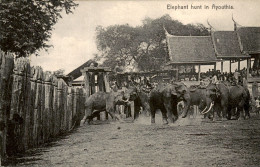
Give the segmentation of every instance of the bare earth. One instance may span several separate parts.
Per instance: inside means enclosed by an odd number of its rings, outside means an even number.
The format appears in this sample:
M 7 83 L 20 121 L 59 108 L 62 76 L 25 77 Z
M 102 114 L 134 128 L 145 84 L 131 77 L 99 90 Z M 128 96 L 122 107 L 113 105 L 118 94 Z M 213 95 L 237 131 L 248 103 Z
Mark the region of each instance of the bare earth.
M 162 125 L 161 116 L 157 115 L 155 125 L 150 125 L 150 118 L 140 118 L 137 122 L 133 123 L 129 120 L 125 123 L 113 123 L 97 121 L 92 125 L 88 125 L 78 128 L 74 132 L 59 139 L 41 148 L 29 151 L 23 156 L 21 156 L 11 165 L 24 166 L 101 166 L 107 167 L 110 166 L 116 166 L 120 167 L 127 166 L 194 166 L 202 167 L 211 166 L 260 166 L 260 117 L 252 114 L 252 118 L 248 120 L 241 120 L 219 121 L 214 122 L 203 119 L 199 115 L 195 118 L 185 119 L 181 119 L 171 126 L 167 125 Z

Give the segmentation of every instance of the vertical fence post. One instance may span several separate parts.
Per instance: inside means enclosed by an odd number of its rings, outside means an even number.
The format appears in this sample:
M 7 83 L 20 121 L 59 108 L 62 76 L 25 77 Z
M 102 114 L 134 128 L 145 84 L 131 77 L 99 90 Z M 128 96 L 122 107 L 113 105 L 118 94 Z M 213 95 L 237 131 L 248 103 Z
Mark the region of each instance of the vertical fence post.
M 6 160 L 6 151 L 7 139 L 6 141 L 7 133 L 7 122 L 9 114 L 10 114 L 11 92 L 12 87 L 10 86 L 12 82 L 12 78 L 11 75 L 13 70 L 14 64 L 13 59 L 13 55 L 9 54 L 6 54 L 1 51 L 0 52 L 0 166 L 4 165 Z
M 27 61 L 25 69 L 24 82 L 23 97 L 24 95 L 23 111 L 24 115 L 23 116 L 24 119 L 23 126 L 24 124 L 23 129 L 24 132 L 23 137 L 23 142 L 22 140 L 23 146 L 24 144 L 23 150 L 27 150 L 29 148 L 30 138 L 30 127 L 31 121 L 30 123 L 31 113 L 28 107 L 30 104 L 30 89 L 31 91 L 30 84 L 30 78 L 31 68 L 29 62 L 30 61 Z
M 63 111 L 62 105 L 63 101 L 62 103 L 63 100 L 62 95 L 63 91 L 62 93 L 63 89 L 63 83 L 61 79 L 59 79 L 58 82 L 58 97 L 57 104 L 58 106 L 56 118 L 57 122 L 57 130 L 59 134 L 61 131 L 61 115 Z
M 33 66 L 31 69 L 30 78 L 30 90 L 29 99 L 28 110 L 30 113 L 30 120 L 29 137 L 29 147 L 33 147 L 34 145 L 34 124 L 35 122 L 34 117 L 35 113 L 34 115 L 35 104 L 36 90 L 37 74 L 36 70 Z
M 52 120 L 53 132 L 53 136 L 56 136 L 58 133 L 58 127 L 57 129 L 58 125 L 57 123 L 58 103 L 58 80 L 54 75 L 53 78 L 53 87 L 54 85 L 53 90 L 53 109 Z
M 44 102 L 43 119 L 43 136 L 44 142 L 48 141 L 50 137 L 50 128 L 51 112 L 50 112 L 52 101 L 51 103 L 52 99 L 51 81 L 51 77 L 52 77 L 50 72 L 45 72 L 44 75 L 44 92 L 45 90 L 43 99 L 45 99 Z
M 36 67 L 35 75 L 36 83 L 35 99 L 34 108 L 34 121 L 33 136 L 34 146 L 38 146 L 39 145 L 41 141 L 40 137 L 41 129 L 41 103 L 42 85 L 42 68 L 40 67 Z
M 63 120 L 62 118 L 63 125 L 62 127 L 63 131 L 67 131 L 68 129 L 67 124 L 67 120 L 68 110 L 67 105 L 68 91 L 68 87 L 66 84 L 63 90 L 64 91 L 63 94 Z
M 77 112 L 77 106 L 78 92 L 78 88 L 75 88 L 73 94 L 74 92 L 73 98 L 74 96 L 73 101 L 73 109 L 72 122 L 73 120 L 72 125 L 74 126 L 76 122 L 75 123 L 76 119 L 77 114 L 76 116 Z
M 68 116 L 67 114 L 68 118 L 68 128 L 71 129 L 72 125 L 72 89 L 74 88 L 70 87 L 68 89 L 67 107 L 68 113 L 67 112 Z

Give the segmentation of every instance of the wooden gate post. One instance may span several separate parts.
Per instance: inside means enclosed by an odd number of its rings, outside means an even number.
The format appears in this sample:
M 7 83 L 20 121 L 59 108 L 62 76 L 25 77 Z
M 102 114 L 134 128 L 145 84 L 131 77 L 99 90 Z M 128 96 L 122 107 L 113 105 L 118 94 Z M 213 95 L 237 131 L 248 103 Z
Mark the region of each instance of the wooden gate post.
M 97 77 L 97 82 L 98 90 L 101 91 L 109 92 L 110 91 L 108 78 L 106 73 L 111 71 L 110 68 L 102 67 L 86 67 L 83 69 L 81 69 L 82 74 L 84 77 L 84 82 L 86 94 L 86 99 L 93 93 L 96 85 L 95 80 L 95 74 Z M 108 117 L 107 112 L 106 114 L 106 120 Z M 100 119 L 100 115 L 97 119 L 99 120 Z M 90 73 L 92 74 L 90 77 Z M 94 77 L 94 81 L 93 79 Z

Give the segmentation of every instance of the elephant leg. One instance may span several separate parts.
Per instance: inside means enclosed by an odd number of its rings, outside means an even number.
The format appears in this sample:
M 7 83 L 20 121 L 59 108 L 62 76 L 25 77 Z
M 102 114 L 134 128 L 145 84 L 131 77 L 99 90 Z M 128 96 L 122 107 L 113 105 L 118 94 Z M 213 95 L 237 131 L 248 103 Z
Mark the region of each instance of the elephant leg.
M 229 106 L 225 108 L 227 112 L 226 111 L 227 115 L 226 113 L 226 118 L 229 120 L 231 120 L 232 113 L 231 115 L 232 111 L 232 108 Z
M 124 122 L 121 118 L 119 114 L 115 113 L 115 106 L 111 107 L 113 106 L 110 106 L 106 107 L 106 110 L 109 114 L 113 120 L 119 120 L 120 122 Z
M 179 116 L 178 113 L 177 107 L 177 103 L 175 104 L 173 104 L 173 108 L 172 113 L 173 111 L 173 118 L 172 116 L 173 122 L 177 120 Z
M 151 116 L 151 123 L 154 124 L 155 122 L 155 114 L 156 110 L 155 106 L 150 103 L 151 105 L 150 104 Z
M 244 105 L 245 117 L 248 116 L 249 119 L 250 117 L 250 111 L 249 113 L 250 109 L 250 105 L 248 104 L 246 104 Z
M 85 108 L 85 114 L 83 118 L 80 122 L 80 126 L 83 126 L 85 123 L 87 119 L 89 124 L 91 120 L 92 121 L 93 118 L 91 117 L 92 109 L 91 108 L 87 108 L 86 110 Z
M 163 124 L 168 124 L 167 117 L 167 113 L 168 113 L 165 107 L 163 105 L 160 109 L 162 114 L 162 118 Z M 170 123 L 172 123 L 174 122 L 171 120 L 169 120 L 173 122 Z M 171 119 L 172 119 L 172 118 L 171 117 Z
M 145 115 L 146 116 L 150 116 L 150 107 L 148 103 L 146 103 L 141 107 L 143 107 L 143 111 Z
M 100 116 L 100 112 L 98 111 L 94 111 L 96 112 L 92 112 L 94 113 L 88 118 L 92 120 L 93 118 L 97 117 L 97 121 L 98 120 L 101 120 L 99 119 L 98 118 Z
M 140 105 L 139 105 L 135 103 L 134 108 L 134 119 L 137 119 L 139 116 L 140 109 Z

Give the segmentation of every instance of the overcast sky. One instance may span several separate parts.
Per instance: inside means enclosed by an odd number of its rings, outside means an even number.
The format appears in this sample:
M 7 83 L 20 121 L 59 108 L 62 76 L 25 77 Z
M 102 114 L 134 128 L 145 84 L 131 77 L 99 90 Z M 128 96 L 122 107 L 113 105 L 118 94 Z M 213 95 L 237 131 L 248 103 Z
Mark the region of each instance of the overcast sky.
M 237 22 L 241 25 L 246 26 L 260 26 L 260 0 L 243 0 L 236 1 L 227 0 L 223 1 L 142 1 L 76 1 L 79 5 L 74 12 L 74 14 L 67 15 L 63 14 L 63 18 L 56 24 L 49 43 L 54 46 L 47 51 L 49 52 L 41 51 L 39 57 L 31 56 L 32 65 L 42 66 L 44 70 L 52 71 L 60 69 L 65 69 L 66 74 L 73 70 L 93 57 L 93 54 L 97 53 L 95 41 L 95 30 L 96 26 L 100 25 L 105 27 L 111 25 L 128 23 L 129 25 L 134 26 L 140 25 L 142 21 L 145 17 L 156 18 L 168 14 L 173 18 L 185 24 L 192 23 L 201 23 L 207 26 L 207 19 L 216 30 L 233 30 L 232 14 Z M 188 5 L 189 9 L 170 10 L 166 8 L 169 3 L 173 6 L 182 5 Z M 232 5 L 234 9 L 224 9 L 216 10 L 211 8 L 213 4 L 218 5 Z M 210 9 L 190 9 L 191 5 L 196 6 L 203 5 L 208 5 Z

